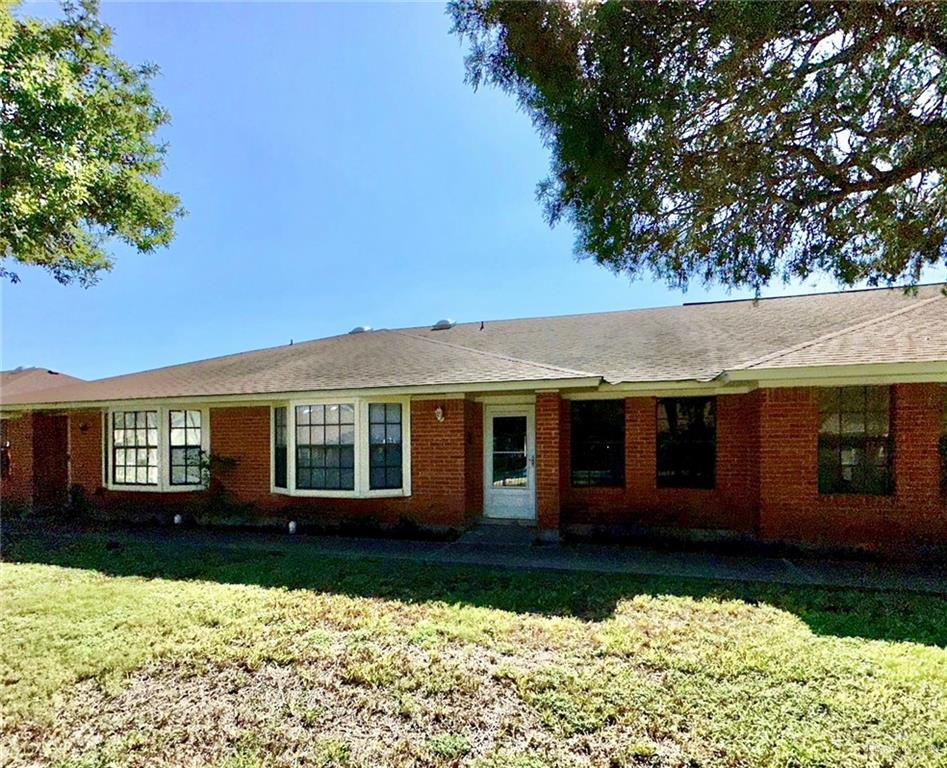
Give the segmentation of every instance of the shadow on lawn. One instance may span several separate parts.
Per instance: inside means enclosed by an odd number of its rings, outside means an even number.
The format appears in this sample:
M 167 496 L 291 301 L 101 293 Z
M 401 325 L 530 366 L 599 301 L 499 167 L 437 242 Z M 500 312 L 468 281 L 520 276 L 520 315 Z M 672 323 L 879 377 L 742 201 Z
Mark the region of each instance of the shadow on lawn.
M 8 526 L 4 533 L 3 552 L 5 560 L 96 570 L 107 575 L 199 580 L 292 589 L 307 589 L 359 597 L 375 597 L 415 603 L 437 601 L 553 616 L 571 616 L 595 622 L 611 617 L 619 601 L 638 595 L 671 595 L 714 600 L 740 600 L 754 605 L 767 604 L 798 616 L 815 634 L 889 641 L 905 641 L 947 648 L 947 597 L 905 592 L 884 592 L 596 573 L 510 570 L 464 565 L 429 564 L 407 561 L 343 559 L 307 550 L 302 541 L 284 545 L 248 540 L 237 545 L 216 543 L 211 535 L 203 533 L 193 542 L 178 534 L 146 541 L 124 533 L 46 533 L 36 528 L 11 531 Z

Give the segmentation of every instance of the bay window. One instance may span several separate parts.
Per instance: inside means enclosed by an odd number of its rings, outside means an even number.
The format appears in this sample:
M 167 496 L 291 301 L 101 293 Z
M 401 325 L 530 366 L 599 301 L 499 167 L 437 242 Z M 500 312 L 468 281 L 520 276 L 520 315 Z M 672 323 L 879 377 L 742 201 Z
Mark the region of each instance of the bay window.
M 169 410 L 170 432 L 170 484 L 175 485 L 195 485 L 201 482 L 202 434 L 202 415 L 200 410 Z
M 287 433 L 287 407 L 277 407 L 273 409 L 274 487 L 281 489 L 287 489 L 288 468 Z
M 348 400 L 295 402 L 272 407 L 272 490 L 277 493 L 305 496 L 394 496 L 409 495 L 409 403 L 406 399 L 374 400 L 352 398 Z
M 370 403 L 369 408 L 369 472 L 371 489 L 400 489 L 402 485 L 402 409 L 399 403 Z
M 144 411 L 118 411 L 112 413 L 112 482 L 116 484 L 133 485 L 158 485 L 158 463 L 159 445 L 157 420 L 158 414 L 155 410 Z
M 195 490 L 203 487 L 202 459 L 209 445 L 206 410 L 197 408 L 150 407 L 133 410 L 120 408 L 109 411 L 105 418 L 106 429 L 103 438 L 103 473 L 106 487 L 119 490 L 166 491 Z
M 330 404 L 297 406 L 295 410 L 296 428 L 296 487 L 300 489 L 329 490 L 355 490 L 355 417 L 353 404 Z

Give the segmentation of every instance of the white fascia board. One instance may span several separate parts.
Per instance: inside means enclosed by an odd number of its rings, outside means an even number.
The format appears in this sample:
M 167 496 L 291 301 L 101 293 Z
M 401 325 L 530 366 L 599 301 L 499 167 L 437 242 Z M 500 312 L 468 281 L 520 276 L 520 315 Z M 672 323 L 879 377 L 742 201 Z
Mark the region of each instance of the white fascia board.
M 190 395 L 160 398 L 141 398 L 51 403 L 9 404 L 0 404 L 0 412 L 9 413 L 37 410 L 95 410 L 118 406 L 130 406 L 143 407 L 168 405 L 177 403 L 200 404 L 211 404 L 217 406 L 238 406 L 248 404 L 264 404 L 293 400 L 360 397 L 365 398 L 396 396 L 409 396 L 421 399 L 434 399 L 451 395 L 463 396 L 467 394 L 491 392 L 510 393 L 552 388 L 562 389 L 597 387 L 602 381 L 600 377 L 591 377 L 494 382 L 351 389 L 215 395 Z
M 880 363 L 827 366 L 769 368 L 757 368 L 726 371 L 721 375 L 720 380 L 727 383 L 753 382 L 762 387 L 827 386 L 842 386 L 849 384 L 947 383 L 947 361 Z

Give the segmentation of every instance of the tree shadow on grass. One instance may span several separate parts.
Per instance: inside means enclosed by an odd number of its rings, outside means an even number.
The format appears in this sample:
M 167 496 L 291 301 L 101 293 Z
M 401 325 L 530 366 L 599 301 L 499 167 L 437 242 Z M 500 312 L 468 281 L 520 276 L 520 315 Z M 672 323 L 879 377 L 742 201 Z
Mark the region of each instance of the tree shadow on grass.
M 840 588 L 813 587 L 600 573 L 502 569 L 482 566 L 433 564 L 402 560 L 377 560 L 334 557 L 307 548 L 302 540 L 278 544 L 264 539 L 217 542 L 206 531 L 190 540 L 186 535 L 153 536 L 144 540 L 129 533 L 45 533 L 37 528 L 14 530 L 4 530 L 3 553 L 6 561 L 44 564 L 94 570 L 108 575 L 206 581 L 277 588 L 304 589 L 351 596 L 390 599 L 409 603 L 438 602 L 494 608 L 519 613 L 574 617 L 592 622 L 611 618 L 619 601 L 639 595 L 667 595 L 716 600 L 738 600 L 754 605 L 766 604 L 794 614 L 819 635 L 916 643 L 947 648 L 947 597 L 899 591 L 882 592 Z

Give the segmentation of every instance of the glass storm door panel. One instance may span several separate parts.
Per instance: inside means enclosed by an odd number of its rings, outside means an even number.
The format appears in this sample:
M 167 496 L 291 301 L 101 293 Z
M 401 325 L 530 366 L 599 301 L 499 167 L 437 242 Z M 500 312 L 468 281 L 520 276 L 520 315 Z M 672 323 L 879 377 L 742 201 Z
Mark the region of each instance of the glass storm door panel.
M 484 479 L 485 483 L 484 504 L 484 515 L 490 518 L 531 520 L 535 518 L 535 440 L 533 428 L 533 407 L 487 406 L 484 410 Z

